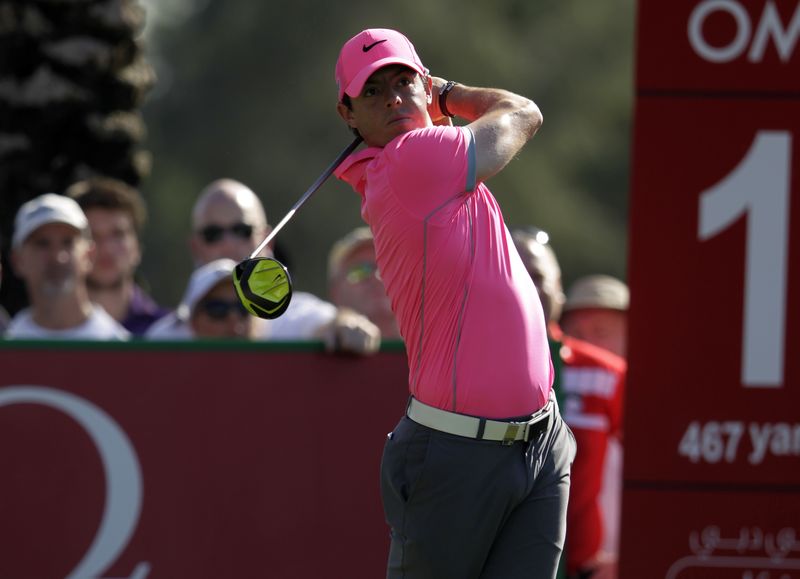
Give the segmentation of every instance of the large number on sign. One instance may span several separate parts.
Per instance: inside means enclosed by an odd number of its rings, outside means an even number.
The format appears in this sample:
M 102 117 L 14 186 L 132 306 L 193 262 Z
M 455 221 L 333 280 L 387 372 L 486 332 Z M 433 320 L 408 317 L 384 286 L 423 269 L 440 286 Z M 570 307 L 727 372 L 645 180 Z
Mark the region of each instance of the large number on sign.
M 678 451 L 679 455 L 687 457 L 692 463 L 703 462 L 714 464 L 724 459 L 726 463 L 733 463 L 737 457 L 739 442 L 745 429 L 743 423 L 734 421 L 719 422 L 713 421 L 704 424 L 694 421 L 687 428 L 679 444 Z
M 791 136 L 788 132 L 761 131 L 756 136 L 748 152 L 736 167 L 722 181 L 701 193 L 699 211 L 699 238 L 704 241 L 735 223 L 741 215 L 747 214 L 747 234 L 745 264 L 744 313 L 741 380 L 744 387 L 782 387 L 783 381 L 787 274 Z

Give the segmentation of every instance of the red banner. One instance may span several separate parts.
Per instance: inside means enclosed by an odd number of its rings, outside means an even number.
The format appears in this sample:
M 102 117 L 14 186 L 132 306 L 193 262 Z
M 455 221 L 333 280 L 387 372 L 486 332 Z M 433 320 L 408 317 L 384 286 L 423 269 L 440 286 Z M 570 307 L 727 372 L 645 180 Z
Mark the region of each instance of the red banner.
M 724 97 L 734 93 L 794 93 L 795 99 L 800 88 L 800 15 L 797 0 L 677 0 L 666 2 L 639 0 L 638 6 L 637 49 L 637 88 L 640 93 L 664 91 L 674 94 L 680 91 L 696 91 L 701 94 L 714 93 Z
M 407 396 L 407 366 L 404 352 L 384 352 L 369 358 L 344 357 L 265 346 L 223 350 L 206 347 L 163 349 L 132 345 L 110 348 L 24 348 L 10 343 L 0 348 L 0 541 L 0 577 L 90 577 L 171 578 L 270 577 L 293 578 L 324 577 L 373 578 L 384 574 L 388 540 L 379 497 L 379 463 L 385 437 L 402 414 Z
M 765 0 L 684 0 L 680 2 L 639 2 L 636 111 L 634 136 L 629 265 L 630 298 L 629 377 L 625 415 L 625 474 L 620 575 L 625 579 L 645 577 L 767 579 L 800 579 L 800 357 L 800 236 L 794 234 L 800 226 L 800 2 Z
M 800 575 L 797 528 L 800 520 L 800 502 L 790 494 L 777 490 L 772 493 L 729 490 L 695 491 L 681 490 L 660 490 L 656 501 L 652 490 L 626 491 L 625 513 L 622 523 L 623 528 L 641 530 L 626 536 L 625 573 L 627 577 L 678 579 L 791 579 Z

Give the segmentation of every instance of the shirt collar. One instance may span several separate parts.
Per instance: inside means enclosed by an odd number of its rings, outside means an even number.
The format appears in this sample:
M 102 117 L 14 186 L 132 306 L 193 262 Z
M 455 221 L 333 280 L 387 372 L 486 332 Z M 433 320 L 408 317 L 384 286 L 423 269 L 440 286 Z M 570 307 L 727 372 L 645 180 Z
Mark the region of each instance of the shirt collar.
M 363 195 L 366 184 L 365 173 L 367 165 L 382 151 L 382 148 L 376 147 L 369 147 L 349 155 L 339 166 L 334 172 L 336 177 L 346 182 L 350 185 L 357 191 Z

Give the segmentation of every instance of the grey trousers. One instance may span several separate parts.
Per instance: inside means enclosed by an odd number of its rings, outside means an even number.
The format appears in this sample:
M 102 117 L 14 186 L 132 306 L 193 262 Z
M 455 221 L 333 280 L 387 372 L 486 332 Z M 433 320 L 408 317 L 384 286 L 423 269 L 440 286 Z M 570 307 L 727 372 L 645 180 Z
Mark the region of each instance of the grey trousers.
M 389 436 L 384 449 L 381 468 L 381 487 L 384 510 L 391 537 L 387 579 L 555 579 L 565 537 L 571 465 L 576 451 L 575 439 L 556 408 L 550 427 L 535 440 L 505 446 L 498 442 L 469 439 L 433 430 L 404 417 Z

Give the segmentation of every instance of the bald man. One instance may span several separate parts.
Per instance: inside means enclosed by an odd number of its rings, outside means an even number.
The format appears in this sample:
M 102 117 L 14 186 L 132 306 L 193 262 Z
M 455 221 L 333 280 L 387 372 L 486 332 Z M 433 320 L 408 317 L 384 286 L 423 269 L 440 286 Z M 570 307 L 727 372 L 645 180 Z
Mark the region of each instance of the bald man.
M 247 258 L 269 232 L 265 210 L 260 200 L 250 188 L 240 182 L 229 179 L 220 179 L 209 184 L 201 193 L 192 211 L 192 235 L 190 243 L 195 265 L 199 266 L 214 260 L 222 258 L 233 259 L 237 262 Z
M 265 210 L 260 200 L 252 190 L 242 183 L 231 179 L 218 179 L 203 189 L 192 211 L 192 231 L 190 246 L 196 267 L 218 259 L 227 258 L 238 262 L 248 258 L 270 231 Z M 330 350 L 368 354 L 377 351 L 380 345 L 380 329 L 366 317 L 344 308 L 338 308 L 306 292 L 294 292 L 288 310 L 279 318 L 262 322 L 262 339 L 283 340 L 322 339 Z M 271 246 L 262 251 L 263 256 L 272 256 Z

